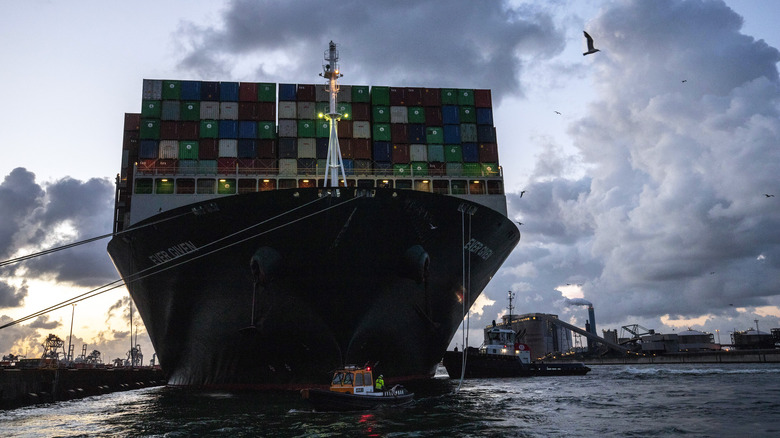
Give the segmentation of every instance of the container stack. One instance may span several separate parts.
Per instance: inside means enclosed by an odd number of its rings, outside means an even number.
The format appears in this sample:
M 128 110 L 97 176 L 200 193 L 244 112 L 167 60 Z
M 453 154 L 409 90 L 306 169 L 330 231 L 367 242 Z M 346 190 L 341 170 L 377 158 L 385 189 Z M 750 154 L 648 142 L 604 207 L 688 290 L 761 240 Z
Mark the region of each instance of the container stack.
M 124 146 L 131 158 L 137 156 L 138 170 L 159 175 L 248 175 L 311 176 L 324 174 L 329 134 L 329 121 L 321 116 L 329 111 L 329 95 L 324 84 L 277 84 L 270 83 L 144 80 L 141 114 L 130 122 L 138 129 L 126 129 Z M 498 174 L 498 158 L 490 90 L 341 85 L 336 109 L 343 117 L 338 123 L 339 143 L 346 175 L 390 176 L 493 176 Z M 156 192 L 174 191 L 172 181 L 170 190 L 158 181 Z M 229 184 L 217 190 L 235 191 Z M 238 188 L 240 192 L 256 189 L 252 187 Z M 193 182 L 192 193 L 200 193 Z

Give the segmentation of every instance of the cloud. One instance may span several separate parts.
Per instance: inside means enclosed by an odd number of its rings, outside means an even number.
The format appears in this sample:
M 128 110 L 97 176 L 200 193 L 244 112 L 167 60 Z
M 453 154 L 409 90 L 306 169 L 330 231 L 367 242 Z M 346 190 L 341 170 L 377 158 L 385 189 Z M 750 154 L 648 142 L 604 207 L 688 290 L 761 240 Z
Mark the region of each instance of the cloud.
M 28 324 L 28 327 L 34 329 L 38 329 L 51 330 L 60 327 L 62 324 L 58 321 L 50 321 L 48 315 L 43 315 L 36 318 L 32 323 Z
M 0 280 L 0 308 L 7 308 L 20 306 L 24 303 L 24 299 L 27 295 L 28 290 L 26 284 L 18 287 L 12 285 L 5 281 Z
M 513 6 L 506 2 L 475 2 L 467 0 L 442 2 L 405 0 L 390 2 L 378 2 L 353 0 L 332 4 L 314 0 L 292 2 L 273 0 L 262 2 L 235 0 L 221 11 L 221 21 L 208 27 L 183 22 L 178 33 L 183 55 L 179 67 L 196 72 L 200 76 L 218 79 L 230 76 L 246 80 L 312 83 L 312 75 L 319 70 L 328 41 L 339 43 L 342 69 L 346 74 L 344 83 L 369 83 L 373 85 L 420 86 L 491 88 L 496 102 L 506 95 L 522 95 L 520 78 L 528 63 L 551 57 L 564 48 L 564 35 L 550 13 L 540 6 L 528 5 Z

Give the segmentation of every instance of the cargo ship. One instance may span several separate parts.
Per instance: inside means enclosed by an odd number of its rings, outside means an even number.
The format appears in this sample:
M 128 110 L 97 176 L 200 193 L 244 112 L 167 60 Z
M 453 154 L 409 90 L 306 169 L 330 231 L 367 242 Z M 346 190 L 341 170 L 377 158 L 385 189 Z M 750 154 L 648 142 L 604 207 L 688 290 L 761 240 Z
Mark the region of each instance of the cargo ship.
M 431 377 L 465 314 L 521 238 L 516 225 L 508 219 L 489 90 L 340 85 L 337 47 L 331 42 L 323 57 L 323 84 L 301 84 L 144 79 L 141 113 L 126 114 L 121 169 L 117 176 L 114 236 L 107 249 L 140 313 L 169 384 L 288 389 L 315 387 L 341 366 L 370 364 L 391 383 Z

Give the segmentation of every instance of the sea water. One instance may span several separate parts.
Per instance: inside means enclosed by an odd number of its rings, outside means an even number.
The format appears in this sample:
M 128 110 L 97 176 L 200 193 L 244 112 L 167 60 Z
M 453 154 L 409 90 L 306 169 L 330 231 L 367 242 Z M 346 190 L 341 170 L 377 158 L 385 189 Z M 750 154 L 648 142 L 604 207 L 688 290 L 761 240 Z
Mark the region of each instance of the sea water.
M 188 437 L 195 436 L 284 437 L 386 436 L 393 437 L 658 437 L 675 436 L 698 437 L 780 437 L 780 364 L 738 364 L 704 365 L 684 364 L 680 365 L 610 365 L 592 366 L 592 371 L 584 376 L 456 380 L 447 378 L 443 369 L 430 381 L 408 384 L 407 388 L 416 393 L 415 402 L 409 407 L 350 413 L 314 412 L 296 392 L 261 392 L 200 390 L 175 387 L 155 387 L 29 407 L 0 412 L 0 435 L 7 437 L 99 436 L 104 437 Z

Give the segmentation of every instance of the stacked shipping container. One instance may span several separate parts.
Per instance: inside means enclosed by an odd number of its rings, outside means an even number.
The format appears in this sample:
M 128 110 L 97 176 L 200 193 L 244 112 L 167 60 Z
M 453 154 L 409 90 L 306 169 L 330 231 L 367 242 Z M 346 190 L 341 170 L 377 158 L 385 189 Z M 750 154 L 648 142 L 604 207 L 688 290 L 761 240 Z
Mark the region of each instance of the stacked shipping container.
M 126 127 L 125 142 L 133 142 L 131 158 L 136 155 L 140 172 L 152 171 L 156 174 L 199 175 L 323 175 L 329 135 L 329 122 L 317 115 L 328 112 L 329 96 L 325 85 L 279 84 L 277 101 L 277 84 L 268 83 L 144 80 L 141 114 L 130 123 L 137 125 L 137 131 Z M 490 90 L 353 86 L 341 85 L 336 111 L 344 115 L 338 125 L 339 141 L 347 175 L 442 176 L 493 176 L 498 174 L 498 160 Z M 236 180 L 229 180 L 223 190 L 235 190 Z

